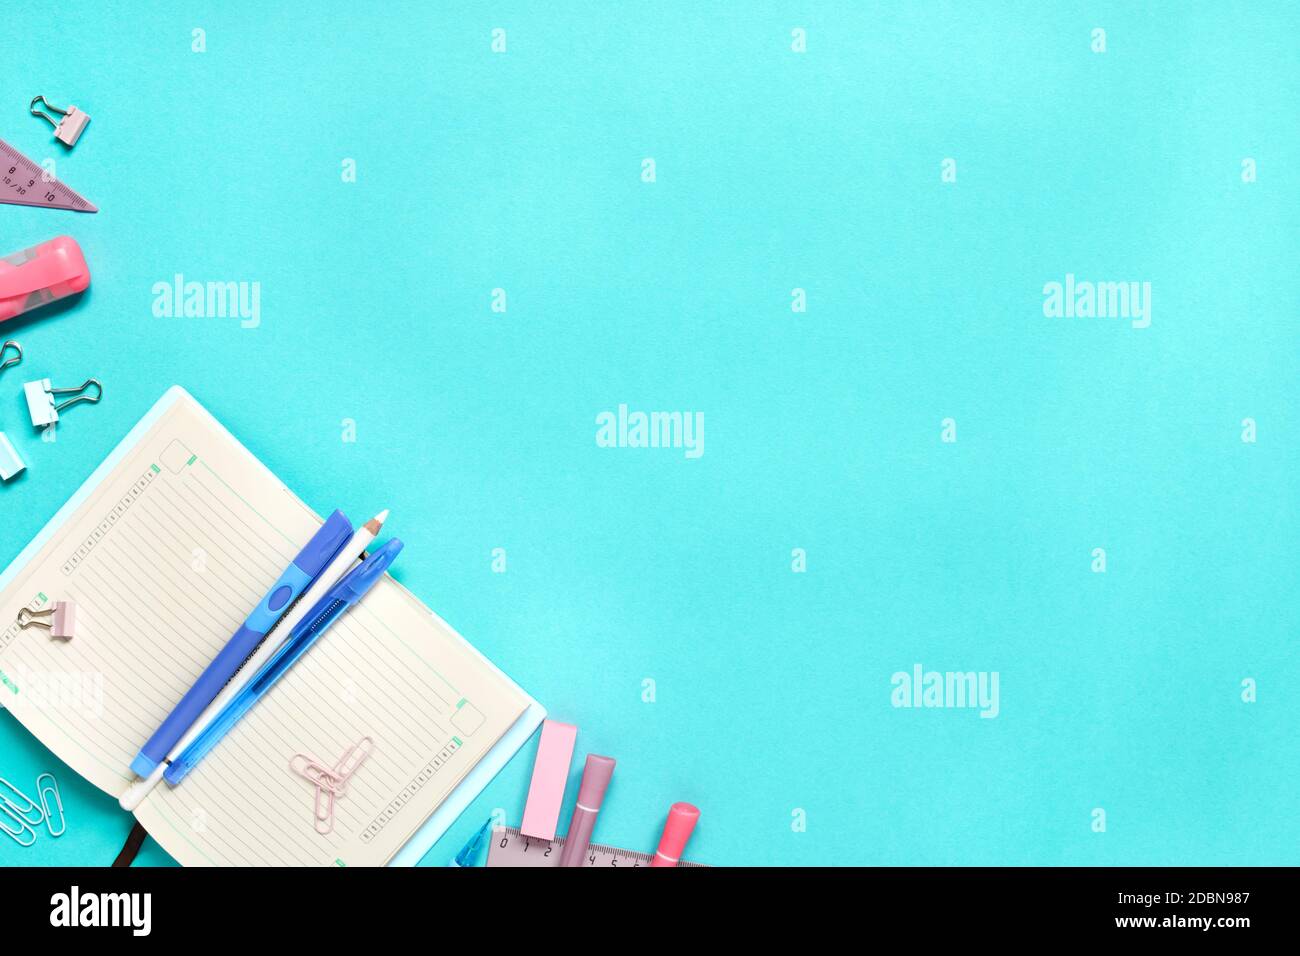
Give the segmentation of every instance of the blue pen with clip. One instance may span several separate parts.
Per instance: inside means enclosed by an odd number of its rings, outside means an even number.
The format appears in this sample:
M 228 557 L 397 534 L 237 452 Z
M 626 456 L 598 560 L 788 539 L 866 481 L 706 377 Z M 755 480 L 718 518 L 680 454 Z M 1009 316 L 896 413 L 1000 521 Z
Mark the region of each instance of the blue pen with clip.
M 386 571 L 403 547 L 400 539 L 394 538 L 372 553 L 346 576 L 312 608 L 275 654 L 251 680 L 212 721 L 209 725 L 167 768 L 163 777 L 170 785 L 178 784 L 190 771 L 324 633 L 333 623 L 362 598 Z
M 295 600 L 308 588 L 353 534 L 351 523 L 342 512 L 336 510 L 323 524 L 271 588 L 240 628 L 211 662 L 131 762 L 130 769 L 139 777 L 148 777 L 226 684 Z

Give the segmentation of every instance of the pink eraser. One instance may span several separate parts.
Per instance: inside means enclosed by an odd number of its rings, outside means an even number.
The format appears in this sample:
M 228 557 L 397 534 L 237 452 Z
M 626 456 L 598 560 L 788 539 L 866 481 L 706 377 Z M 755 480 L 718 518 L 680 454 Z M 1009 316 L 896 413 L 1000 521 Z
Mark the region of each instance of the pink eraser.
M 52 637 L 67 639 L 72 639 L 75 633 L 76 621 L 76 605 L 70 601 L 56 601 L 50 631 Z
M 521 826 L 521 833 L 526 836 L 547 840 L 554 839 L 576 741 L 577 726 L 547 719 L 543 721 L 540 740 Z
M 700 815 L 699 809 L 689 803 L 679 802 L 672 805 L 659 845 L 651 864 L 655 867 L 676 867 Z

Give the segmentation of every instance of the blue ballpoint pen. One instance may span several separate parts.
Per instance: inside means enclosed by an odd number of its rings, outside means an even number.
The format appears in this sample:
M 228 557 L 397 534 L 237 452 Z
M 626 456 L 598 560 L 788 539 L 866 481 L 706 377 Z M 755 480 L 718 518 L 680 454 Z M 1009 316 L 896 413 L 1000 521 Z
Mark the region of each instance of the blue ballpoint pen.
M 342 512 L 335 510 L 279 578 L 244 623 L 210 663 L 131 762 L 130 769 L 141 778 L 148 777 L 221 690 L 296 599 L 309 587 L 353 533 L 351 524 Z
M 404 546 L 399 539 L 394 538 L 372 553 L 316 604 L 270 660 L 212 721 L 207 728 L 168 767 L 163 777 L 170 785 L 178 784 L 193 768 L 289 669 L 339 617 L 362 598 L 381 577 Z

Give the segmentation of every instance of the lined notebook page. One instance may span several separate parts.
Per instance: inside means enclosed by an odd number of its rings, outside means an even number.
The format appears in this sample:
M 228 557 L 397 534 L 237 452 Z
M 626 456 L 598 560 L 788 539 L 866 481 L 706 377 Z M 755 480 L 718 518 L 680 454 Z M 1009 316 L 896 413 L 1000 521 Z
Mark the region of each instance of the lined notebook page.
M 132 779 L 128 766 L 134 755 L 320 524 L 317 518 L 187 396 L 171 406 L 0 596 L 0 621 L 13 622 L 22 606 L 37 608 L 70 598 L 78 603 L 78 636 L 69 642 L 11 624 L 0 632 L 0 694 L 13 714 L 77 772 L 116 797 Z M 176 789 L 160 784 L 135 814 L 164 848 L 185 865 L 377 865 L 385 863 L 526 708 L 523 694 L 399 584 L 387 577 L 332 627 Z M 374 748 L 334 804 L 332 833 L 321 835 L 314 826 L 315 787 L 289 769 L 298 752 L 331 767 L 364 736 Z

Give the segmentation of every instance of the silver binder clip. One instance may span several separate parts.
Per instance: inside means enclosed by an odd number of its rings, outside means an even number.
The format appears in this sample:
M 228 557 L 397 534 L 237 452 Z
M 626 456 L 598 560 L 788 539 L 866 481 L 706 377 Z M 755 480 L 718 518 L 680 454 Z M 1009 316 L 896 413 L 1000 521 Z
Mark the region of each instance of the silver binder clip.
M 88 115 L 74 106 L 64 109 L 50 104 L 43 96 L 39 95 L 30 102 L 30 113 L 44 119 L 55 129 L 55 138 L 69 147 L 73 147 L 91 119 Z M 38 103 L 53 112 L 62 115 L 62 120 L 56 120 L 48 114 L 38 109 Z
M 34 610 L 24 607 L 19 610 L 17 617 L 17 623 L 20 628 L 39 627 L 48 630 L 51 636 L 71 641 L 75 634 L 77 605 L 71 601 L 56 601 L 52 607 L 41 610 Z M 51 620 L 38 620 L 47 617 Z
M 89 379 L 80 386 L 56 388 L 51 385 L 49 378 L 24 383 L 24 392 L 33 426 L 42 427 L 53 424 L 59 420 L 59 412 L 79 402 L 95 403 L 101 399 L 103 390 L 100 382 L 95 379 Z M 75 397 L 56 404 L 54 395 L 83 393 L 92 386 L 96 389 L 93 397 L 87 394 L 79 394 Z

